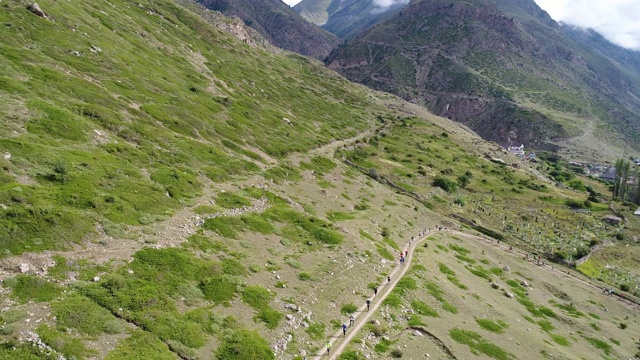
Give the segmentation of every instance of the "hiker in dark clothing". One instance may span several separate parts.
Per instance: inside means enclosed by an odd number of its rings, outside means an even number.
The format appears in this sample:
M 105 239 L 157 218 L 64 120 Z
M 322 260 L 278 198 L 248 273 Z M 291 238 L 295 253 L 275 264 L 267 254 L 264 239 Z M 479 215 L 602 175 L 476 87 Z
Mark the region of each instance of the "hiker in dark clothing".
M 344 323 L 342 324 L 343 336 L 346 336 L 347 325 Z
M 366 300 L 367 310 L 368 312 L 370 308 L 371 301 L 372 300 L 368 299 Z

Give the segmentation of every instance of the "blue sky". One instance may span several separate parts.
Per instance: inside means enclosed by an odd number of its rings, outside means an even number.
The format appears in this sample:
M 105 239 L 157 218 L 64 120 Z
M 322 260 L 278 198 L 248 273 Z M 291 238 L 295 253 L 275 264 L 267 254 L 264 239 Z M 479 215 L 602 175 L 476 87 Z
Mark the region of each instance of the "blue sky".
M 549 13 L 551 17 L 560 22 L 585 28 L 593 28 L 610 41 L 623 47 L 640 51 L 640 0 L 535 0 L 540 7 Z M 296 4 L 301 0 L 282 0 L 292 6 Z M 394 0 L 378 0 L 382 2 L 389 2 Z

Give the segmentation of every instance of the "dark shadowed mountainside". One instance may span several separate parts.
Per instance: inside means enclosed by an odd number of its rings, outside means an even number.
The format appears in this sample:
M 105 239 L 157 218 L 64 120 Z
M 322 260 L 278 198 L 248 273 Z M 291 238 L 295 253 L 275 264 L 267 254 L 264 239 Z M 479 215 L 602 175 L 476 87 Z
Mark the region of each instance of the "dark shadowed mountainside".
M 435 113 L 469 125 L 485 138 L 507 144 L 524 144 L 538 148 L 555 148 L 568 142 L 579 148 L 587 135 L 590 143 L 598 142 L 602 148 L 619 148 L 626 144 L 637 149 L 640 130 L 640 87 L 639 54 L 619 48 L 591 31 L 583 33 L 559 25 L 532 0 L 414 0 L 399 13 L 338 48 L 328 58 L 327 65 L 352 80 L 366 84 L 376 89 L 392 92 L 408 100 L 424 104 Z
M 335 36 L 304 20 L 301 16 L 280 0 L 263 0 L 259 1 L 241 0 L 198 0 L 198 2 L 211 10 L 219 11 L 227 16 L 235 16 L 241 19 L 247 25 L 255 29 L 271 43 L 281 48 L 316 58 L 325 58 L 335 46 L 340 43 L 340 39 Z

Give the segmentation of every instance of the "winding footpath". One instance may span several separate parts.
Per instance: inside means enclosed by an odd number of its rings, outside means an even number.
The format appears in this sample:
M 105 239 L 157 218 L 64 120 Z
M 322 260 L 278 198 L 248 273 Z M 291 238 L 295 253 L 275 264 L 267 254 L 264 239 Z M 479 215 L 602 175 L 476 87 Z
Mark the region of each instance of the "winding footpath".
M 430 230 L 407 245 L 402 250 L 403 252 L 408 251 L 404 265 L 397 265 L 389 275 L 392 281 L 384 281 L 378 287 L 378 294 L 374 297 L 370 297 L 371 301 L 370 308 L 368 312 L 366 303 L 361 306 L 356 312 L 358 315 L 355 320 L 354 325 L 348 328 L 346 335 L 343 335 L 342 328 L 335 332 L 329 339 L 331 346 L 329 355 L 327 356 L 326 342 L 311 359 L 325 359 L 334 360 L 338 358 L 357 334 L 369 321 L 373 315 L 410 267 L 415 248 L 426 239 L 436 233 L 447 233 L 486 243 L 491 244 L 509 253 L 515 257 L 525 257 L 527 253 L 503 243 L 489 239 L 485 237 L 473 235 L 455 230 L 446 230 L 442 231 Z M 601 292 L 601 288 L 590 282 L 580 278 L 566 270 L 555 269 L 550 265 L 537 265 L 548 271 L 553 271 L 557 276 L 566 278 L 586 289 L 596 293 Z M 621 301 L 632 308 L 638 305 L 630 299 L 624 298 L 619 298 L 616 300 Z
M 371 301 L 369 312 L 366 303 L 359 308 L 356 312 L 358 315 L 355 320 L 354 325 L 348 328 L 346 336 L 343 336 L 342 328 L 331 336 L 329 341 L 332 345 L 328 358 L 326 355 L 327 351 L 325 342 L 323 346 L 313 358 L 316 359 L 326 358 L 332 360 L 336 359 L 345 349 L 351 341 L 368 321 L 395 287 L 397 283 L 409 269 L 415 248 L 419 244 L 437 231 L 429 231 L 428 230 L 425 234 L 406 245 L 402 250 L 403 252 L 408 251 L 404 265 L 397 265 L 389 275 L 391 281 L 384 280 L 378 287 L 378 294 L 374 297 L 370 297 Z

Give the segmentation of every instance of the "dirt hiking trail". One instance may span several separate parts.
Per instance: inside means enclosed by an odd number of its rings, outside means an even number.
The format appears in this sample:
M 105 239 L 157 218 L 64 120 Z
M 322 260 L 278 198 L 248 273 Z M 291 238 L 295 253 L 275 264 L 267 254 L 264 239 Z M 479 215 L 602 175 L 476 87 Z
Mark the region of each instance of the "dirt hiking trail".
M 328 358 L 332 360 L 336 359 L 344 351 L 346 347 L 368 321 L 395 287 L 397 283 L 404 275 L 410 267 L 412 257 L 416 246 L 437 231 L 427 231 L 425 234 L 406 245 L 401 251 L 408 252 L 403 265 L 396 264 L 395 268 L 389 275 L 391 281 L 384 280 L 378 287 L 379 290 L 377 295 L 370 298 L 371 302 L 368 312 L 366 303 L 361 306 L 356 312 L 357 314 L 354 325 L 348 328 L 347 333 L 344 337 L 341 329 L 331 336 L 329 341 L 332 345 Z M 312 359 L 319 359 L 326 357 L 326 342 L 323 346 Z

